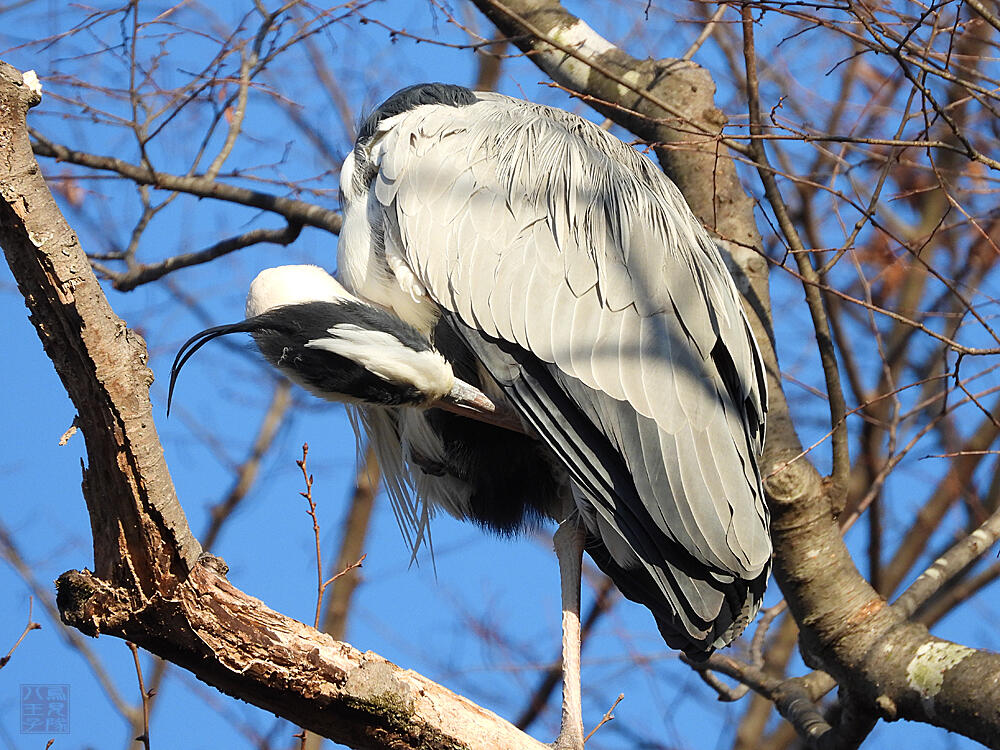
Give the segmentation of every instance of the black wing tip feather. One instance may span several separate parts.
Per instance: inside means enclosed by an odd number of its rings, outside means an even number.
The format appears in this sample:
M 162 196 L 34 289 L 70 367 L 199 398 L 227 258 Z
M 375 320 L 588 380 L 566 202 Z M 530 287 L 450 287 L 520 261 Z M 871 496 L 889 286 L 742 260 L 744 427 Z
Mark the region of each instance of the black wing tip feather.
M 704 661 L 715 651 L 729 645 L 741 634 L 756 615 L 762 602 L 771 567 L 767 564 L 758 575 L 751 579 L 735 577 L 730 582 L 721 582 L 704 575 L 686 576 L 695 586 L 722 591 L 724 596 L 720 609 L 713 619 L 705 620 L 688 607 L 682 595 L 679 601 L 685 613 L 674 611 L 659 582 L 645 565 L 624 568 L 614 561 L 600 537 L 595 534 L 588 534 L 585 550 L 601 571 L 608 575 L 626 598 L 649 609 L 666 644 L 696 662 Z M 670 566 L 664 566 L 664 573 L 670 575 Z M 686 575 L 682 569 L 677 574 Z
M 743 578 L 727 570 L 728 581 L 719 581 L 682 546 L 664 535 L 656 538 L 649 530 L 655 526 L 643 518 L 644 507 L 622 457 L 607 443 L 607 439 L 568 396 L 540 361 L 516 345 L 493 339 L 471 329 L 452 314 L 444 318 L 456 333 L 482 356 L 484 347 L 495 347 L 517 362 L 522 374 L 517 384 L 501 385 L 512 402 L 524 410 L 554 452 L 562 457 L 573 479 L 581 488 L 597 497 L 619 498 L 613 503 L 617 525 L 625 537 L 629 538 L 628 529 L 646 529 L 653 549 L 667 556 L 662 566 L 640 555 L 641 563 L 626 569 L 615 562 L 599 533 L 588 534 L 586 551 L 628 599 L 643 605 L 650 610 L 667 645 L 695 660 L 704 659 L 714 651 L 735 640 L 755 615 L 761 602 L 769 573 L 769 564 L 753 578 Z M 669 594 L 660 576 L 654 576 L 649 567 L 652 563 L 666 576 L 681 576 L 694 586 L 723 592 L 724 597 L 717 614 L 707 621 L 687 601 L 677 582 L 670 586 L 675 596 Z M 587 452 L 603 471 L 586 464 Z M 531 404 L 539 411 L 531 418 Z M 674 605 L 684 610 L 673 612 Z M 482 362 L 489 368 L 488 358 Z M 574 457 L 584 463 L 575 464 Z M 538 420 L 548 421 L 547 427 Z

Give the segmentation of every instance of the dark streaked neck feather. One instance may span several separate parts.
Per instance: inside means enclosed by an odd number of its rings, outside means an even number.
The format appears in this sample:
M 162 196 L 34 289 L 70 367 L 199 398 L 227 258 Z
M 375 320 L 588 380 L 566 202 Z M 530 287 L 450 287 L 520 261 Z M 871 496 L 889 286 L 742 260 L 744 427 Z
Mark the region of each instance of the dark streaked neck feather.
M 358 142 L 362 143 L 371 139 L 382 121 L 422 105 L 435 104 L 457 107 L 466 106 L 477 101 L 476 95 L 469 89 L 458 85 L 441 83 L 421 83 L 402 89 L 392 95 L 368 115 L 359 129 Z

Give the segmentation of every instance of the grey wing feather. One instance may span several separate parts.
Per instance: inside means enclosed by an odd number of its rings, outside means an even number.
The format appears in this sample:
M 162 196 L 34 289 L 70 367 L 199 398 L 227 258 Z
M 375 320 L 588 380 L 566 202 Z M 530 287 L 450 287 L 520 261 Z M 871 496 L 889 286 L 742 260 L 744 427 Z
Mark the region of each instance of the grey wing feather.
M 564 461 L 579 491 L 594 499 L 588 525 L 595 531 L 588 541 L 588 552 L 628 597 L 650 607 L 668 644 L 695 656 L 708 649 L 725 645 L 740 633 L 755 611 L 761 597 L 766 571 L 748 581 L 719 571 L 706 575 L 691 555 L 650 518 L 648 507 L 640 498 L 658 478 L 655 458 L 648 475 L 629 466 L 612 446 L 595 413 L 586 413 L 597 404 L 608 405 L 607 398 L 590 399 L 595 392 L 570 377 L 553 370 L 528 353 L 488 338 L 452 318 L 452 325 L 490 371 L 494 373 L 513 402 L 536 431 L 546 436 L 552 450 Z M 641 432 L 655 436 L 659 432 L 652 420 L 633 414 L 615 422 L 619 440 L 638 446 Z
M 467 107 L 421 107 L 397 118 L 390 131 L 368 147 L 377 171 L 374 209 L 383 212 L 386 247 L 402 256 L 436 303 L 463 324 L 533 355 L 581 415 L 580 424 L 561 423 L 529 377 L 506 386 L 522 410 L 539 409 L 547 414 L 533 425 L 567 465 L 585 503 L 593 505 L 592 529 L 609 551 L 608 567 L 635 568 L 639 559 L 654 587 L 664 591 L 693 639 L 712 642 L 740 617 L 732 616 L 724 625 L 708 626 L 728 598 L 745 606 L 748 591 L 714 588 L 674 564 L 679 549 L 690 558 L 681 568 L 704 565 L 714 581 L 759 581 L 766 574 L 770 554 L 767 521 L 754 454 L 761 448 L 766 398 L 761 361 L 732 282 L 716 248 L 672 184 L 648 160 L 593 125 L 566 113 L 495 95 L 477 94 L 481 101 Z M 602 467 L 617 456 L 623 474 L 638 478 L 630 493 L 622 491 Z M 595 431 L 601 454 L 576 449 L 585 420 Z

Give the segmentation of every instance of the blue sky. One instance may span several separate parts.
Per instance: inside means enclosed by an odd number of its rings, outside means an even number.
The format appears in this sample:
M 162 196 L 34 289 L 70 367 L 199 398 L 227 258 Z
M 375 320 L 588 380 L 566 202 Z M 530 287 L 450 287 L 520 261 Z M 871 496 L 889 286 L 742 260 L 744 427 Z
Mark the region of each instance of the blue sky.
M 363 580 L 351 616 L 348 641 L 429 676 L 511 719 L 523 707 L 539 673 L 559 647 L 559 591 L 555 562 L 547 533 L 501 541 L 441 515 L 433 523 L 436 569 L 426 558 L 412 568 L 384 498 L 380 498 L 368 543 Z M 208 346 L 188 365 L 176 391 L 176 414 L 165 420 L 166 381 L 174 352 L 189 335 L 210 324 L 239 319 L 248 282 L 261 267 L 309 261 L 334 268 L 336 239 L 308 229 L 291 248 L 257 247 L 169 276 L 172 288 L 156 283 L 126 294 L 107 289 L 112 306 L 149 344 L 155 418 L 179 496 L 196 534 L 207 525 L 207 509 L 231 488 L 234 467 L 246 456 L 276 382 L 243 341 L 236 347 Z M 0 269 L 0 302 L 8 364 L 0 372 L 5 405 L 0 414 L 0 519 L 13 536 L 44 592 L 62 571 L 92 564 L 89 524 L 79 488 L 83 441 L 79 434 L 58 446 L 75 413 L 39 343 L 6 266 Z M 315 605 L 312 534 L 295 461 L 308 441 L 326 557 L 333 557 L 355 470 L 355 442 L 342 409 L 297 394 L 293 417 L 284 425 L 247 501 L 227 526 L 213 552 L 226 559 L 233 583 L 289 616 L 309 621 Z M 746 704 L 724 705 L 663 645 L 646 611 L 625 601 L 601 621 L 584 654 L 585 724 L 592 727 L 621 691 L 627 696 L 588 748 L 633 748 L 639 734 L 670 748 L 727 747 Z M 52 138 L 79 148 L 135 160 L 134 140 L 120 128 L 97 125 L 52 94 L 70 94 L 64 75 L 122 84 L 125 67 L 114 49 L 83 58 L 77 56 L 122 41 L 117 20 L 52 45 L 23 47 L 19 30 L 63 31 L 84 15 L 78 8 L 53 21 L 51 4 L 28 3 L 6 24 L 0 47 L 13 66 L 37 69 L 50 94 L 31 122 Z M 71 734 L 56 736 L 55 748 L 127 746 L 127 729 L 81 655 L 66 645 L 63 629 L 36 601 L 34 612 L 44 629 L 30 634 L 0 674 L 0 748 L 43 748 L 47 735 L 18 734 L 18 684 L 63 683 L 71 685 Z M 467 52 L 391 37 L 383 27 L 353 21 L 332 25 L 316 42 L 337 71 L 347 99 L 358 114 L 403 85 L 427 79 L 470 84 L 476 72 Z M 151 731 L 154 747 L 254 747 L 247 734 L 273 732 L 275 717 L 219 693 L 174 669 L 157 704 Z M 315 178 L 319 194 L 304 197 L 335 206 L 337 165 L 324 162 L 265 94 L 253 94 L 244 138 L 226 165 L 243 169 L 243 181 Z M 155 218 L 143 238 L 139 258 L 147 261 L 202 247 L 251 227 L 280 225 L 274 218 L 249 210 L 182 196 Z M 679 23 L 655 4 L 648 23 L 640 27 L 644 2 L 634 1 L 603 11 L 584 3 L 565 3 L 638 57 L 680 55 L 701 27 Z M 126 244 L 140 207 L 131 187 L 102 180 L 83 180 L 84 205 L 64 208 L 87 250 L 95 253 Z M 808 331 L 800 291 L 786 278 L 774 281 L 778 329 L 784 368 L 810 384 L 820 385 Z M 341 126 L 300 61 L 276 64 L 268 83 L 299 104 L 341 155 L 348 148 Z M 401 1 L 372 4 L 365 13 L 420 36 L 462 39 L 440 10 Z M 213 53 L 214 43 L 187 30 L 195 16 L 181 14 L 160 81 L 174 85 Z M 203 110 L 178 118 L 150 150 L 163 171 L 184 171 L 198 140 Z M 0 653 L 17 638 L 26 620 L 30 588 L 12 567 L 0 564 Z M 541 83 L 545 76 L 523 59 L 506 63 L 500 90 L 588 113 L 582 106 Z M 971 645 L 996 645 L 988 593 L 936 630 Z M 120 694 L 133 704 L 138 698 L 131 654 L 119 639 L 87 640 Z M 896 725 L 879 728 L 869 743 L 913 741 L 924 747 L 966 747 L 972 744 L 923 727 Z M 795 394 L 806 443 L 824 433 L 821 404 Z M 229 28 L 246 10 L 243 4 L 217 3 L 218 28 Z M 90 92 L 95 105 L 127 115 L 127 103 L 101 92 Z M 531 733 L 543 739 L 554 737 L 559 717 L 554 710 Z M 894 492 L 917 497 L 912 480 L 901 475 Z M 710 66 L 721 58 L 709 44 L 696 60 Z M 285 724 L 278 747 L 290 747 L 295 729 Z M 177 301 L 183 295 L 198 299 L 199 314 Z M 488 23 L 471 13 L 461 15 L 487 33 Z M 720 98 L 732 87 L 720 74 Z M 59 174 L 65 167 L 43 162 L 43 168 Z M 768 602 L 779 598 L 772 584 Z

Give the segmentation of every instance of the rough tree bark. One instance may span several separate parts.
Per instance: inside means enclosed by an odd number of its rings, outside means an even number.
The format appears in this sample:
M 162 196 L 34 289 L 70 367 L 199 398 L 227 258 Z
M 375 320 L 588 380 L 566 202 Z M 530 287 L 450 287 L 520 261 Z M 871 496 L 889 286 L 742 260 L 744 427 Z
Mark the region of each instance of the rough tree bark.
M 331 739 L 358 748 L 521 748 L 537 750 L 546 747 L 491 712 L 411 671 L 402 669 L 372 652 L 364 653 L 272 610 L 227 582 L 223 561 L 201 553 L 178 502 L 155 429 L 148 392 L 153 376 L 146 366 L 145 342 L 112 312 L 72 229 L 67 225 L 46 186 L 30 147 L 25 117 L 41 97 L 13 67 L 0 62 L 0 243 L 30 312 L 33 324 L 78 412 L 77 422 L 86 440 L 88 464 L 84 471 L 83 492 L 90 513 L 94 545 L 94 571 L 68 571 L 57 580 L 57 601 L 64 621 L 89 635 L 108 634 L 127 639 L 188 670 L 207 683 Z

